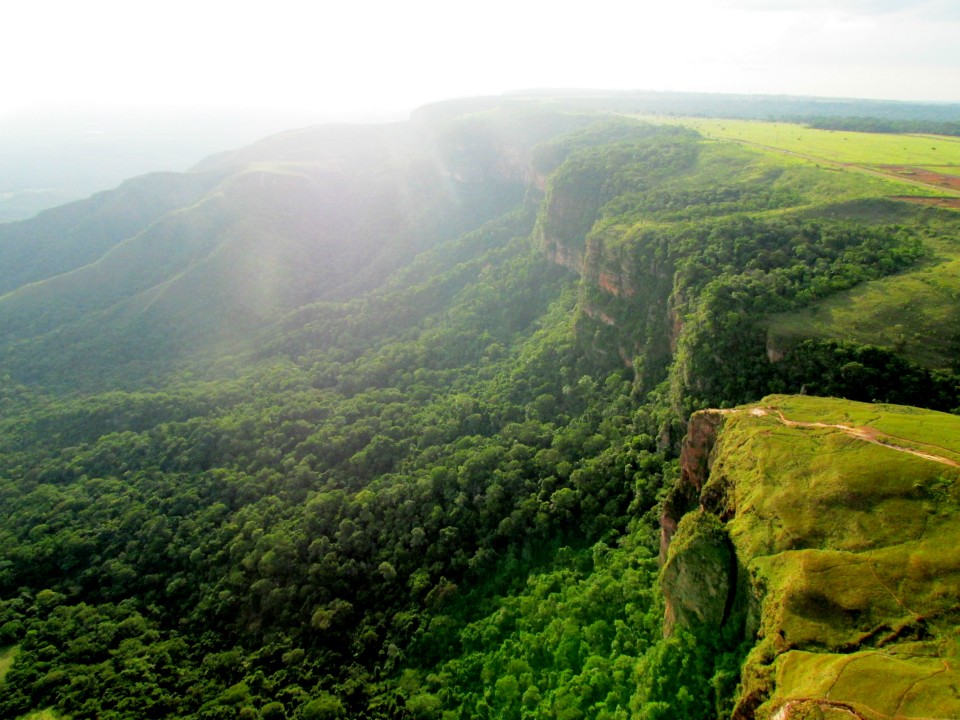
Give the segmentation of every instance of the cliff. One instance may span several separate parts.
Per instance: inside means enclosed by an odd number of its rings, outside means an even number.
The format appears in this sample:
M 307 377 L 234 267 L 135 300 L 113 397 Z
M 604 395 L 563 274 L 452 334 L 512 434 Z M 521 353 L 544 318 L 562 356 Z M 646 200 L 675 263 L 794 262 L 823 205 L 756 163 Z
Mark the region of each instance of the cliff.
M 735 618 L 756 642 L 744 665 L 735 718 L 851 717 L 877 720 L 881 718 L 960 717 L 960 650 L 955 639 L 960 619 L 960 565 L 953 550 L 960 536 L 956 520 L 960 506 L 960 417 L 902 406 L 864 404 L 826 398 L 770 396 L 758 403 L 722 413 L 711 411 L 694 414 L 683 450 L 681 479 L 664 508 L 661 584 L 666 598 L 667 625 L 722 627 Z
M 551 261 L 574 270 L 581 276 L 579 336 L 590 339 L 595 356 L 635 369 L 639 386 L 648 390 L 664 379 L 682 322 L 673 304 L 675 263 L 666 247 L 666 238 L 656 233 L 638 232 L 637 223 L 649 209 L 650 201 L 643 193 L 654 192 L 662 185 L 680 182 L 685 171 L 693 167 L 700 150 L 695 136 L 683 130 L 639 124 L 613 123 L 567 140 L 562 144 L 540 148 L 533 175 L 547 178 L 534 235 L 538 246 Z
M 711 455 L 726 412 L 718 410 L 709 410 L 696 413 L 689 420 L 687 434 L 681 449 L 680 466 L 680 476 L 677 482 L 663 502 L 660 522 L 661 528 L 661 561 L 666 560 L 666 552 L 681 520 L 685 514 L 699 506 L 701 493 L 710 473 Z

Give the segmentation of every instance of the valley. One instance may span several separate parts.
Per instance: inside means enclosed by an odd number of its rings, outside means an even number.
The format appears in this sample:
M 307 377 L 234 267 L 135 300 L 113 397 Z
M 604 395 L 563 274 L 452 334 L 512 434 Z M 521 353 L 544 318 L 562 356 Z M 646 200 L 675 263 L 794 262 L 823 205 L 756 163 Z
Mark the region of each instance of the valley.
M 145 175 L 91 197 L 0 229 L 0 717 L 107 718 L 657 719 L 662 718 L 955 717 L 959 572 L 951 552 L 958 538 L 960 213 L 917 198 L 956 196 L 942 181 L 960 161 L 956 138 L 844 132 L 726 117 L 645 119 L 640 96 L 534 94 L 446 102 L 419 109 L 409 121 L 377 125 L 325 125 L 282 133 L 202 162 L 189 172 Z

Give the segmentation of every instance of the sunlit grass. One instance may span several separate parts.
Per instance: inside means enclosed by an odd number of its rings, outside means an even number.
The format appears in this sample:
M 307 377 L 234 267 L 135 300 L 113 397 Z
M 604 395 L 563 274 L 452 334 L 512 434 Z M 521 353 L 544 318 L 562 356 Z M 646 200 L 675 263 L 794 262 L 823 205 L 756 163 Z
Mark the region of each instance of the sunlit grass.
M 682 122 L 707 136 L 757 144 L 840 163 L 906 165 L 929 165 L 938 166 L 960 164 L 960 138 L 898 134 L 864 133 L 814 129 L 791 123 L 717 119 L 686 119 Z
M 745 675 L 774 691 L 758 716 L 776 712 L 784 703 L 810 699 L 828 718 L 830 702 L 846 703 L 863 711 L 869 717 L 953 717 L 960 713 L 960 699 L 948 692 L 957 682 L 955 636 L 956 598 L 960 593 L 960 561 L 956 556 L 960 530 L 954 520 L 960 506 L 960 470 L 854 436 L 837 427 L 789 426 L 781 419 L 802 423 L 871 428 L 902 447 L 918 449 L 950 459 L 960 459 L 960 417 L 916 408 L 801 396 L 772 396 L 726 416 L 705 494 L 719 495 L 711 485 L 727 485 L 723 494 L 736 506 L 736 515 L 727 525 L 738 554 L 762 590 L 760 642 L 750 657 Z M 774 659 L 775 678 L 760 672 Z M 750 413 L 760 407 L 766 414 Z
M 951 175 L 960 176 L 960 165 L 945 165 L 943 166 L 929 166 L 925 169 L 935 172 Z
M 773 395 L 765 398 L 762 404 L 774 407 L 791 420 L 802 422 L 816 422 L 854 426 L 868 426 L 887 435 L 909 441 L 919 446 L 926 444 L 940 447 L 950 455 L 960 456 L 960 417 L 947 413 L 904 406 L 855 402 L 837 398 L 817 398 L 802 396 Z
M 883 197 L 921 194 L 931 196 L 956 197 L 959 192 L 913 178 L 909 172 L 896 172 L 895 168 L 885 166 L 925 166 L 930 170 L 956 175 L 960 161 L 960 139 L 937 136 L 906 135 L 819 130 L 792 123 L 745 120 L 643 116 L 649 122 L 688 126 L 717 143 L 733 142 L 776 157 L 781 167 L 805 166 L 817 170 L 821 178 L 830 170 L 842 177 L 843 195 L 837 198 L 825 196 L 825 200 L 849 198 L 855 187 L 854 197 Z
M 907 195 L 916 195 L 921 188 L 924 195 L 956 197 L 959 191 L 924 182 L 882 166 L 924 166 L 933 171 L 955 174 L 960 163 L 960 138 L 941 136 L 849 132 L 814 129 L 793 123 L 727 119 L 643 117 L 650 122 L 680 124 L 695 129 L 707 138 L 738 143 L 768 153 L 775 153 L 783 164 L 808 165 L 821 170 L 832 169 L 846 175 L 859 178 L 860 197 Z
M 1 681 L 10 668 L 17 654 L 18 650 L 18 646 L 11 646 L 0 649 L 0 679 Z
M 900 194 L 916 194 L 916 186 L 892 178 L 858 172 L 846 172 L 830 167 L 824 167 L 809 159 L 720 140 L 708 140 L 702 143 L 698 162 L 690 171 L 665 180 L 657 188 L 667 190 L 674 188 L 713 187 L 741 183 L 758 183 L 772 191 L 787 191 L 795 194 L 801 206 L 817 207 L 825 203 L 835 203 L 854 200 L 887 197 Z M 793 208 L 782 208 L 760 214 L 776 214 L 788 212 Z M 933 191 L 923 194 L 937 194 Z
M 778 693 L 769 703 L 775 708 L 781 698 L 810 698 L 826 704 L 820 711 L 830 710 L 829 702 L 836 703 L 837 717 L 849 717 L 853 715 L 840 704 L 848 703 L 865 717 L 953 717 L 942 713 L 944 709 L 956 706 L 956 699 L 951 687 L 957 678 L 952 673 L 944 672 L 944 661 L 935 658 L 913 657 L 894 657 L 882 652 L 867 651 L 846 655 L 823 655 L 801 652 L 787 653 L 777 665 Z M 816 717 L 834 717 L 820 714 Z

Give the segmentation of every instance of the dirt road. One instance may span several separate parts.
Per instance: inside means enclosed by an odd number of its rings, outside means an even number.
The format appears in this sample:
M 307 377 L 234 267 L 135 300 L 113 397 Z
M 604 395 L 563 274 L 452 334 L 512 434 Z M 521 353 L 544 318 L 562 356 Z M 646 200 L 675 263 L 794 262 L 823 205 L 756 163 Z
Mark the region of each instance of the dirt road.
M 759 417 L 774 415 L 784 425 L 789 427 L 822 428 L 836 429 L 851 437 L 897 451 L 913 455 L 924 459 L 960 469 L 960 462 L 937 454 L 899 445 L 893 441 L 899 440 L 924 445 L 924 443 L 894 436 L 884 434 L 877 430 L 868 426 L 853 426 L 815 422 L 804 422 L 789 420 L 778 410 L 760 407 L 751 409 L 750 414 Z

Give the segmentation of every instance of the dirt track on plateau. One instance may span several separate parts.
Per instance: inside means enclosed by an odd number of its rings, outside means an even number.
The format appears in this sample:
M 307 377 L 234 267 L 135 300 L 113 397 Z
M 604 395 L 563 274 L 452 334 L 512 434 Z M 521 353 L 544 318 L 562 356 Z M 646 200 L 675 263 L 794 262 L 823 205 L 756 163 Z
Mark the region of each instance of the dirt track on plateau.
M 789 420 L 780 411 L 767 408 L 754 408 L 749 413 L 755 417 L 774 416 L 784 425 L 790 427 L 836 429 L 851 437 L 897 451 L 956 468 L 960 468 L 960 463 L 947 457 L 895 444 L 894 440 L 913 442 L 907 439 L 884 434 L 877 430 L 868 426 L 853 426 L 815 422 L 804 422 Z M 925 445 L 926 443 L 917 442 L 917 444 Z

